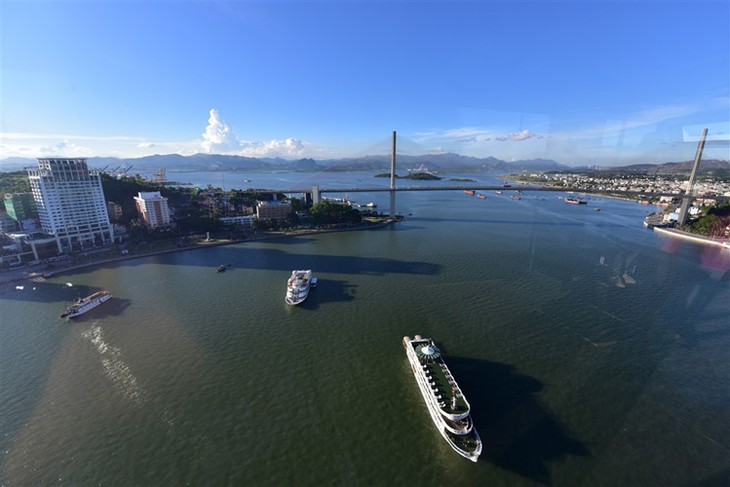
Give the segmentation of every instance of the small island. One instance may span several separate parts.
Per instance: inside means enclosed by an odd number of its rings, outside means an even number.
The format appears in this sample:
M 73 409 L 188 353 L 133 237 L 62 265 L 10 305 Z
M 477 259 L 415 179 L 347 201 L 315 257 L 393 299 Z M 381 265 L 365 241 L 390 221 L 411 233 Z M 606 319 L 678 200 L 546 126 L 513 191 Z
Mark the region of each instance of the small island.
M 397 175 L 394 177 L 397 179 L 424 180 L 441 180 L 442 178 L 429 173 L 421 172 L 416 173 L 411 173 L 405 176 L 401 176 Z M 390 177 L 390 173 L 382 173 L 375 175 L 375 177 L 388 178 Z

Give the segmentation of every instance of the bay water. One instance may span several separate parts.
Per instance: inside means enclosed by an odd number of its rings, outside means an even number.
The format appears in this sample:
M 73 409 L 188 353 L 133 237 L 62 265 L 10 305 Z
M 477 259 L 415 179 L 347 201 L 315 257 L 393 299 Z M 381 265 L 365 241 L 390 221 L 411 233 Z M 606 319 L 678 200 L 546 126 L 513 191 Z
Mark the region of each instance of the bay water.
M 85 268 L 15 289 L 16 282 L 0 288 L 0 485 L 51 485 L 727 485 L 730 477 L 730 251 L 664 236 L 642 227 L 643 216 L 653 208 L 627 201 L 590 196 L 588 205 L 567 205 L 556 194 L 506 191 L 480 199 L 456 191 L 404 192 L 397 195 L 397 209 L 404 221 L 380 229 L 293 237 L 166 254 Z M 472 406 L 474 421 L 485 445 L 480 461 L 472 464 L 452 451 L 433 426 L 405 357 L 401 337 L 418 334 L 435 339 Z M 173 178 L 205 186 L 272 188 L 387 186 L 388 181 L 366 173 L 178 173 Z M 320 284 L 303 304 L 294 307 L 284 304 L 285 284 L 292 269 L 311 268 Z M 73 321 L 60 320 L 59 313 L 75 298 L 101 288 L 112 292 L 112 300 Z M 389 193 L 351 194 L 360 203 L 374 202 L 387 212 Z M 465 175 L 480 184 L 499 184 L 493 174 Z

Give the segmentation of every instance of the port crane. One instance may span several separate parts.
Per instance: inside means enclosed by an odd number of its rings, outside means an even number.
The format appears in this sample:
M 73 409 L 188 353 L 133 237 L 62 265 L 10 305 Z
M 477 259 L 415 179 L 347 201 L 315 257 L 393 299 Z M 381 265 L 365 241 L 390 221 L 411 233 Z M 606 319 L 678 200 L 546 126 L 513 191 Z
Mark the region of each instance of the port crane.
M 167 168 L 163 167 L 158 171 L 154 173 L 154 181 L 157 183 L 164 183 L 167 181 L 166 178 L 166 169 Z

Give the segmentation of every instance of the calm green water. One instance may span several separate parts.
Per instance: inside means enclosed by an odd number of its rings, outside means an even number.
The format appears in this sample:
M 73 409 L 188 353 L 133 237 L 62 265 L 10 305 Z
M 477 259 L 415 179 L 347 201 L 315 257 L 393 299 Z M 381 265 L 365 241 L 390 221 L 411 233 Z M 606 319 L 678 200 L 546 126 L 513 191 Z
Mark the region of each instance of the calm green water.
M 552 193 L 511 202 L 507 193 L 481 200 L 454 192 L 398 194 L 398 210 L 408 216 L 403 223 L 379 230 L 314 236 L 182 252 L 82 270 L 15 290 L 13 285 L 0 288 L 0 485 L 536 485 L 727 485 L 730 480 L 730 252 L 669 239 L 643 228 L 640 221 L 650 208 L 624 201 L 594 199 L 586 206 L 566 205 Z M 482 458 L 475 465 L 454 453 L 435 430 L 407 364 L 400 338 L 416 334 L 435 338 L 472 405 L 475 423 L 485 444 Z M 293 268 L 312 268 L 320 283 L 302 306 L 284 305 L 285 281 Z M 111 290 L 114 299 L 69 324 L 57 316 L 73 298 L 100 288 Z M 336 175 L 343 185 L 354 185 L 370 175 Z M 354 197 L 386 206 L 387 195 L 373 194 Z M 231 263 L 231 270 L 218 274 L 216 266 Z

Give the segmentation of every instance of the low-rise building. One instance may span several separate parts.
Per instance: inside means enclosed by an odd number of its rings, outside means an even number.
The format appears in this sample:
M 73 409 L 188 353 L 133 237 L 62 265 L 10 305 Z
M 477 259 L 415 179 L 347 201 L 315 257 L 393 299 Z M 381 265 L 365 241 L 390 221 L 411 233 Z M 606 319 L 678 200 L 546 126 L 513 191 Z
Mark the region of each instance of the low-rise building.
M 266 220 L 270 219 L 279 220 L 284 220 L 291 214 L 292 210 L 291 203 L 288 201 L 258 201 L 256 209 L 258 220 Z
M 256 217 L 252 215 L 240 215 L 242 216 L 226 217 L 221 217 L 220 220 L 222 224 L 229 225 L 240 225 L 245 228 L 251 228 L 253 223 L 256 219 Z
M 107 212 L 111 221 L 118 221 L 122 218 L 123 214 L 123 210 L 122 206 L 117 203 L 108 200 L 107 205 Z
M 27 231 L 33 231 L 38 229 L 38 213 L 34 197 L 32 193 L 13 193 L 11 194 L 6 194 L 4 198 L 4 203 L 8 216 L 17 222 L 20 229 Z
M 54 257 L 58 255 L 58 250 L 56 244 L 56 238 L 52 235 L 41 232 L 19 232 L 3 234 L 2 252 L 0 252 L 0 264 L 13 266 L 25 263 L 38 261 Z

